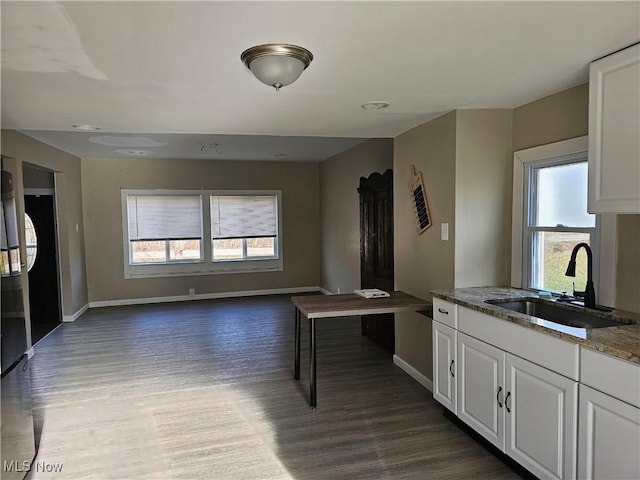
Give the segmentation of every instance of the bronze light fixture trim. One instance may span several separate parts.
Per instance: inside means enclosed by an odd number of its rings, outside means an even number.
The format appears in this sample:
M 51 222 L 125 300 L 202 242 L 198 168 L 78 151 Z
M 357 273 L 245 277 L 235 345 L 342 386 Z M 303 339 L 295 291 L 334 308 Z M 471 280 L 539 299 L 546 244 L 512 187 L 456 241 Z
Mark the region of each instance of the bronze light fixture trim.
M 312 53 L 306 49 L 302 47 L 290 44 L 277 44 L 265 44 L 252 47 L 244 51 L 241 55 L 241 60 L 256 77 L 261 82 L 273 87 L 277 90 L 294 82 L 309 65 L 313 59 Z

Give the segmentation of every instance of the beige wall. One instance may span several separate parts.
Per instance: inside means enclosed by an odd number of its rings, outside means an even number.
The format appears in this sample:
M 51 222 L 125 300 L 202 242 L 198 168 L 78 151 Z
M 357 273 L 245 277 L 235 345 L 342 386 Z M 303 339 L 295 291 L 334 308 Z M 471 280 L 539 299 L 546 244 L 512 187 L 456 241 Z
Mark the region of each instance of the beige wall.
M 509 277 L 508 262 L 508 220 L 511 214 L 511 162 L 512 110 L 457 110 L 399 136 L 395 140 L 394 168 L 397 188 L 394 193 L 395 233 L 396 237 L 395 268 L 396 288 L 426 299 L 431 299 L 430 290 L 457 287 L 492 285 L 505 285 Z M 432 377 L 431 320 L 416 314 L 396 314 L 396 355 L 427 378 Z M 420 235 L 416 234 L 410 198 L 407 187 L 408 173 L 411 165 L 422 171 L 432 220 L 432 227 Z M 441 240 L 441 223 L 449 223 L 449 241 Z
M 357 190 L 361 176 L 367 177 L 374 172 L 384 173 L 388 169 L 393 168 L 393 139 L 374 139 L 365 142 L 322 162 L 320 166 L 321 251 L 321 286 L 332 293 L 346 293 L 360 287 L 360 244 L 359 195 Z
M 86 237 L 89 301 L 102 302 L 187 295 L 190 288 L 196 288 L 196 294 L 204 294 L 302 287 L 317 287 L 320 282 L 319 181 L 319 166 L 314 163 L 222 161 L 204 160 L 112 159 L 82 159 L 82 181 Z M 143 279 L 124 279 L 121 189 L 202 189 L 273 189 L 282 191 L 283 241 L 284 271 L 278 272 L 170 277 Z
M 32 189 L 54 189 L 55 187 L 54 174 L 50 171 L 24 164 L 23 167 L 23 185 L 25 189 L 31 188 Z
M 560 92 L 526 104 L 513 110 L 513 151 L 556 142 L 589 134 L 588 133 L 588 100 L 589 92 L 588 83 Z
M 394 143 L 394 240 L 395 288 L 425 299 L 431 299 L 429 291 L 433 289 L 454 288 L 455 244 L 456 233 L 455 226 L 455 167 L 456 145 L 456 112 L 451 112 L 396 137 Z M 396 314 L 395 341 L 396 355 L 428 378 L 432 377 L 431 321 L 426 316 L 410 313 Z M 408 185 L 411 166 L 422 173 L 433 225 L 419 236 L 416 231 Z M 449 241 L 440 241 L 440 225 L 444 222 L 450 223 Z
M 22 175 L 22 164 L 26 163 L 55 172 L 56 202 L 60 256 L 61 293 L 63 313 L 68 319 L 87 305 L 88 300 L 84 234 L 82 210 L 81 165 L 80 159 L 55 148 L 51 147 L 15 131 L 2 130 L 2 153 L 15 158 L 19 164 L 19 181 L 17 187 L 17 196 L 23 196 Z M 24 201 L 18 203 L 20 217 L 24 212 Z
M 618 237 L 618 252 L 616 278 L 616 307 L 625 310 L 640 313 L 640 215 L 617 215 Z
M 510 253 L 513 151 L 582 136 L 588 134 L 588 85 L 584 84 L 535 101 L 512 110 L 464 110 L 450 113 L 398 136 L 394 141 L 395 265 L 396 288 L 429 299 L 428 290 L 479 285 L 507 285 L 510 277 Z M 615 307 L 640 312 L 640 215 L 621 215 L 617 217 L 616 272 Z M 431 323 L 417 315 L 396 315 L 396 354 L 427 378 L 431 378 Z M 402 172 L 407 172 L 411 164 L 423 173 L 434 226 L 422 235 L 415 235 L 409 199 L 401 193 L 407 189 Z M 449 222 L 449 242 L 439 240 L 441 222 Z
M 510 282 L 510 234 L 512 175 L 511 139 L 512 135 L 512 110 L 458 110 L 457 114 L 455 194 L 455 267 L 454 282 L 456 288 L 489 285 L 504 286 Z

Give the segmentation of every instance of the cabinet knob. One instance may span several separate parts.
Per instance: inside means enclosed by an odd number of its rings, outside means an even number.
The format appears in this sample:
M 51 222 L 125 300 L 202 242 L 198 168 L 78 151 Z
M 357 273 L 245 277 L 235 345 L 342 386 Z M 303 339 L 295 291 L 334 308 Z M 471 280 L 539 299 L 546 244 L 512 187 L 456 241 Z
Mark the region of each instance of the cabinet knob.
M 499 386 L 496 397 L 497 402 L 500 408 L 504 407 L 503 406 L 500 399 L 500 395 L 502 391 L 502 387 L 500 386 Z
M 453 368 L 455 360 L 452 359 L 450 363 L 449 369 L 452 377 L 455 378 L 455 374 L 453 370 Z
M 509 414 L 511 411 L 511 410 L 508 404 L 508 401 L 511 395 L 511 392 L 507 392 L 507 394 L 504 402 L 505 406 L 506 409 Z

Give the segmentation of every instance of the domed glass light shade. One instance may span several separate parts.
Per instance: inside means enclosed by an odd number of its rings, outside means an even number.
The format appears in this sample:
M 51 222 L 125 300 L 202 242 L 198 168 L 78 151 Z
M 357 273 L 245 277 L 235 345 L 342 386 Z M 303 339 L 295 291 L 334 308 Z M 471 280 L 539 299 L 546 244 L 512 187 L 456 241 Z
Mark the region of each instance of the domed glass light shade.
M 287 44 L 266 44 L 249 48 L 241 54 L 241 59 L 245 65 L 249 68 L 259 81 L 267 85 L 272 86 L 278 91 L 281 87 L 289 85 L 294 82 L 309 65 L 313 59 L 313 55 L 307 50 L 298 46 Z

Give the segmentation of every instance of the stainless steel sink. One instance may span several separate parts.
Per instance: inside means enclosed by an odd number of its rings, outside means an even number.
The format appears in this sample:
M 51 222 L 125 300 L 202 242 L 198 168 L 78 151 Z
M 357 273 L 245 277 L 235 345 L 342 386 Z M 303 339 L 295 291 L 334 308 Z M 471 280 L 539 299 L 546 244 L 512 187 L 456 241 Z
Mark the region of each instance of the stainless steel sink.
M 634 320 L 621 318 L 605 318 L 590 314 L 589 311 L 582 308 L 555 304 L 551 302 L 531 297 L 526 297 L 521 299 L 499 300 L 488 300 L 485 302 L 493 305 L 513 311 L 525 314 L 558 324 L 576 328 L 585 329 L 602 328 L 629 325 L 636 323 Z

